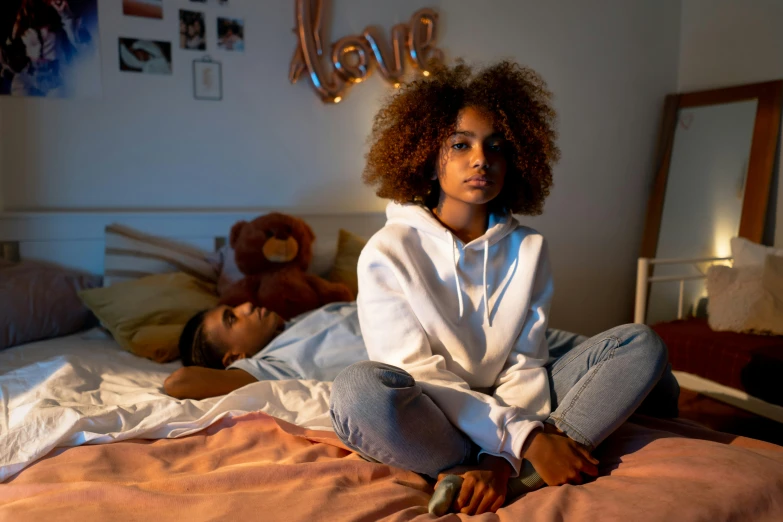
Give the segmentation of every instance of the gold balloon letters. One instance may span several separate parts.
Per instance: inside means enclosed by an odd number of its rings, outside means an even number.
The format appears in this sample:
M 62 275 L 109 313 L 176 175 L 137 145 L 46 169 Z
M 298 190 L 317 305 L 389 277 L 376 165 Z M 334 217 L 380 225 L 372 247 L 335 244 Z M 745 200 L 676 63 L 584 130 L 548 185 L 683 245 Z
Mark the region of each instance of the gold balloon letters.
M 391 31 L 391 47 L 385 49 L 379 34 L 368 26 L 361 35 L 348 35 L 333 43 L 330 58 L 334 71 L 327 71 L 322 63 L 323 49 L 321 38 L 321 28 L 323 8 L 323 0 L 295 0 L 297 47 L 291 60 L 289 72 L 289 82 L 294 83 L 306 72 L 318 94 L 325 103 L 340 103 L 349 85 L 364 81 L 371 72 L 375 63 L 384 79 L 398 88 L 403 78 L 406 52 L 412 62 L 425 76 L 429 74 L 426 67 L 430 60 L 443 61 L 443 52 L 434 46 L 438 14 L 426 7 L 415 12 L 407 24 L 396 24 Z

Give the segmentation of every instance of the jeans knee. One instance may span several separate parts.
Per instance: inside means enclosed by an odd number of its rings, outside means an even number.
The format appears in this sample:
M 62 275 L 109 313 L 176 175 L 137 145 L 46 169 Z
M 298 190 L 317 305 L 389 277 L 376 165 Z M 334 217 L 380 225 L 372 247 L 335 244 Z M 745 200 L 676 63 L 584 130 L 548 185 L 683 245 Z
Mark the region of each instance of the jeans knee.
M 339 373 L 332 384 L 330 403 L 331 408 L 344 415 L 349 415 L 353 408 L 370 403 L 380 406 L 379 402 L 392 399 L 391 390 L 396 389 L 410 388 L 416 384 L 412 376 L 405 371 L 394 366 L 375 361 L 362 361 L 350 365 Z
M 656 374 L 659 376 L 668 363 L 668 350 L 666 345 L 660 337 L 653 329 L 646 325 L 640 324 L 630 324 L 625 326 L 628 341 L 634 341 L 638 351 L 637 355 L 643 359 L 642 364 L 653 369 Z

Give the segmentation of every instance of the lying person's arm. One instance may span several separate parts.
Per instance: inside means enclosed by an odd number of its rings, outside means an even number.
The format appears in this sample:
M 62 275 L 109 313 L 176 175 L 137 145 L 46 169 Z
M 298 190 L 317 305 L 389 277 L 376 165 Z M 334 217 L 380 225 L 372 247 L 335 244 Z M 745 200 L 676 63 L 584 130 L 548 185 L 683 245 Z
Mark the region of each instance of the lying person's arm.
M 212 369 L 196 366 L 181 367 L 171 374 L 164 383 L 164 391 L 173 397 L 180 399 L 203 399 L 227 394 L 248 384 L 255 383 L 257 379 L 245 371 L 237 369 L 225 370 Z

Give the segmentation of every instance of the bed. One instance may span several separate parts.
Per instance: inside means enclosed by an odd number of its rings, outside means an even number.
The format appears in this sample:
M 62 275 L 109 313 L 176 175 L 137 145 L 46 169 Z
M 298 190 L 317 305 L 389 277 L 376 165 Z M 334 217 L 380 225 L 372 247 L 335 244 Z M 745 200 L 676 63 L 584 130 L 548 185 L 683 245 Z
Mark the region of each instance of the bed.
M 414 473 L 365 461 L 345 448 L 333 433 L 328 414 L 329 382 L 295 380 L 258 382 L 221 397 L 198 401 L 173 399 L 162 392 L 163 379 L 181 363 L 158 363 L 130 354 L 100 327 L 15 347 L 0 351 L 0 520 L 219 520 L 224 518 L 278 520 L 432 520 L 426 509 L 433 485 Z M 477 520 L 783 520 L 783 447 L 714 431 L 680 419 L 664 420 L 635 415 L 596 450 L 601 476 L 586 485 L 545 488 L 525 496 Z M 366 235 L 383 223 L 382 216 L 323 220 L 314 215 L 307 220 L 321 224 L 321 237 L 337 237 L 337 227 L 347 227 Z M 92 238 L 82 229 L 82 243 L 96 241 L 95 256 L 102 256 L 103 223 L 97 223 Z M 203 244 L 212 244 L 222 225 L 204 227 Z M 32 248 L 22 238 L 19 251 L 44 250 L 40 237 Z M 71 259 L 96 267 L 100 262 L 84 254 Z M 148 222 L 148 230 L 165 230 L 159 217 Z M 42 233 L 41 216 L 36 226 L 26 225 L 27 234 Z M 74 252 L 63 244 L 48 251 Z M 61 234 L 63 216 L 50 216 L 58 225 Z M 124 221 L 139 227 L 138 215 Z M 461 515 L 445 515 L 444 520 L 468 518 Z M 217 221 L 229 222 L 237 216 L 220 216 Z M 105 223 L 116 221 L 118 216 L 104 216 Z
M 686 314 L 684 285 L 686 281 L 699 281 L 707 278 L 710 264 L 732 262 L 732 257 L 714 258 L 666 259 L 640 258 L 638 263 L 635 322 L 646 323 L 646 309 L 649 286 L 654 283 L 679 283 L 679 289 L 676 320 L 655 322 L 651 326 L 666 343 L 675 376 L 682 387 L 778 422 L 783 424 L 783 393 L 779 384 L 779 377 L 783 368 L 783 335 L 760 335 L 730 331 L 716 331 L 709 325 L 706 308 L 699 312 L 698 302 L 689 307 L 697 313 Z M 650 275 L 651 267 L 662 264 L 674 267 L 675 271 L 663 276 Z M 731 294 L 719 297 L 732 300 Z

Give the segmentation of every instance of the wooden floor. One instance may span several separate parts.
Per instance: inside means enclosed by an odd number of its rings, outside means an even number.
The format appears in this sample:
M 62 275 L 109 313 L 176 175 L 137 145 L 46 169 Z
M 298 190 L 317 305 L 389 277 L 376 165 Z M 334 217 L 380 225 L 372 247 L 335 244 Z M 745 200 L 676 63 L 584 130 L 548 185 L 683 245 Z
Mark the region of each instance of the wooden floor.
M 783 424 L 776 422 L 683 388 L 679 398 L 680 417 L 697 422 L 712 429 L 774 443 L 783 446 Z

